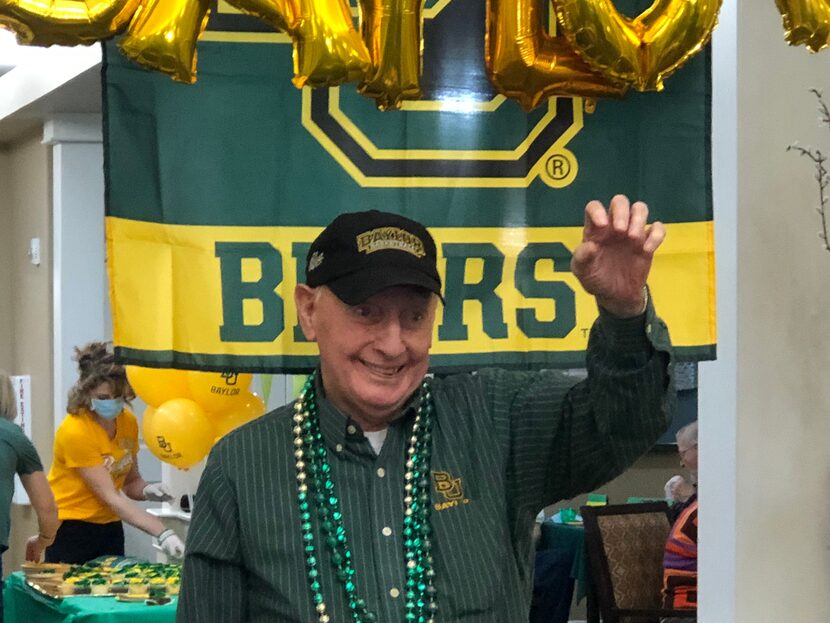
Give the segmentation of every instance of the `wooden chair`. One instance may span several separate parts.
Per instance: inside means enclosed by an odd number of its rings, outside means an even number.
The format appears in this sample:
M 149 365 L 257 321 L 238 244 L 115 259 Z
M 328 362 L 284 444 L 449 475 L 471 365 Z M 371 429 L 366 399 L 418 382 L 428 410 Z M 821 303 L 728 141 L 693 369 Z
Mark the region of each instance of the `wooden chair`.
M 696 620 L 696 612 L 662 608 L 663 557 L 667 538 L 671 526 L 666 502 L 643 503 L 595 507 L 583 506 L 581 510 L 585 529 L 585 541 L 592 578 L 596 586 L 596 596 L 603 623 L 635 623 L 658 622 L 663 618 L 676 617 L 691 622 Z

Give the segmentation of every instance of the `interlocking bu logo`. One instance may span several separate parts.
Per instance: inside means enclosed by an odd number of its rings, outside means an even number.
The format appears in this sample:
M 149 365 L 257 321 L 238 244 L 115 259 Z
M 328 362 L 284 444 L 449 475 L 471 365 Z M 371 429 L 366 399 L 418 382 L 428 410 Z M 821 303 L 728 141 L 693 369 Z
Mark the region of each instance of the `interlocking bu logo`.
M 160 449 L 167 455 L 169 455 L 169 458 L 178 458 L 182 456 L 180 452 L 175 452 L 172 445 L 163 435 L 159 435 L 155 438 Z
M 238 380 L 238 373 L 232 372 L 222 372 L 220 376 L 224 380 L 226 385 L 232 386 L 237 384 Z
M 234 387 L 237 386 L 239 374 L 234 372 L 224 372 L 219 375 L 224 382 L 224 383 L 211 384 L 210 389 L 210 393 L 218 395 L 232 397 L 239 395 L 242 390 L 238 387 Z

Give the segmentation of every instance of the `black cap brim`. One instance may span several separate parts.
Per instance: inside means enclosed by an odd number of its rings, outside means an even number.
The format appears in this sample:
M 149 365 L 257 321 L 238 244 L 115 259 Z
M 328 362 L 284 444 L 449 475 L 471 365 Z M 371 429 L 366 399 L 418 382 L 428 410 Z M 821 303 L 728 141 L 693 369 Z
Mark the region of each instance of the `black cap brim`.
M 425 273 L 415 270 L 410 267 L 389 265 L 368 267 L 338 278 L 325 284 L 340 300 L 349 305 L 357 305 L 365 301 L 372 296 L 388 288 L 399 286 L 413 286 L 423 288 L 435 294 L 443 301 L 440 282 Z

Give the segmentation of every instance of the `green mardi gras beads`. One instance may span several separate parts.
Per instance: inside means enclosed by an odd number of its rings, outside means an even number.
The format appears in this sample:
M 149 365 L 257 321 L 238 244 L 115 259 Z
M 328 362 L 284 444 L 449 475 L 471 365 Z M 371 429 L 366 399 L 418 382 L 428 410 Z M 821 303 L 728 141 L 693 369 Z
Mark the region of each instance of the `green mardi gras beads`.
M 294 406 L 293 427 L 298 489 L 297 497 L 300 514 L 302 539 L 305 544 L 308 585 L 319 623 L 329 623 L 331 619 L 321 591 L 318 563 L 311 518 L 315 513 L 328 551 L 331 566 L 344 591 L 353 623 L 377 623 L 377 615 L 369 610 L 365 601 L 356 594 L 355 571 L 351 564 L 352 557 L 334 484 L 330 477 L 331 469 L 320 429 L 316 402 L 315 373 L 310 374 Z M 438 609 L 431 552 L 429 508 L 429 474 L 431 454 L 431 435 L 434 407 L 429 386 L 424 381 L 408 447 L 404 483 L 404 555 L 406 562 L 405 620 L 421 623 L 433 623 Z

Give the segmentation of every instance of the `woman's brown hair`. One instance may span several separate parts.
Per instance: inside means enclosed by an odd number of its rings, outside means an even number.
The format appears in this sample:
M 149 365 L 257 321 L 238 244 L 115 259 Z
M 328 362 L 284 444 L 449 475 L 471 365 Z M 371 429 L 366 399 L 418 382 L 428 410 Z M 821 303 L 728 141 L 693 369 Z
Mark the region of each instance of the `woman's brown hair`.
M 135 394 L 127 378 L 125 368 L 116 362 L 110 344 L 105 342 L 92 342 L 80 348 L 75 347 L 75 355 L 73 359 L 78 362 L 79 377 L 74 386 L 70 389 L 68 398 L 67 411 L 72 414 L 77 415 L 81 409 L 90 409 L 90 395 L 93 390 L 103 383 L 110 383 L 114 396 L 123 398 L 128 402 L 135 398 Z

